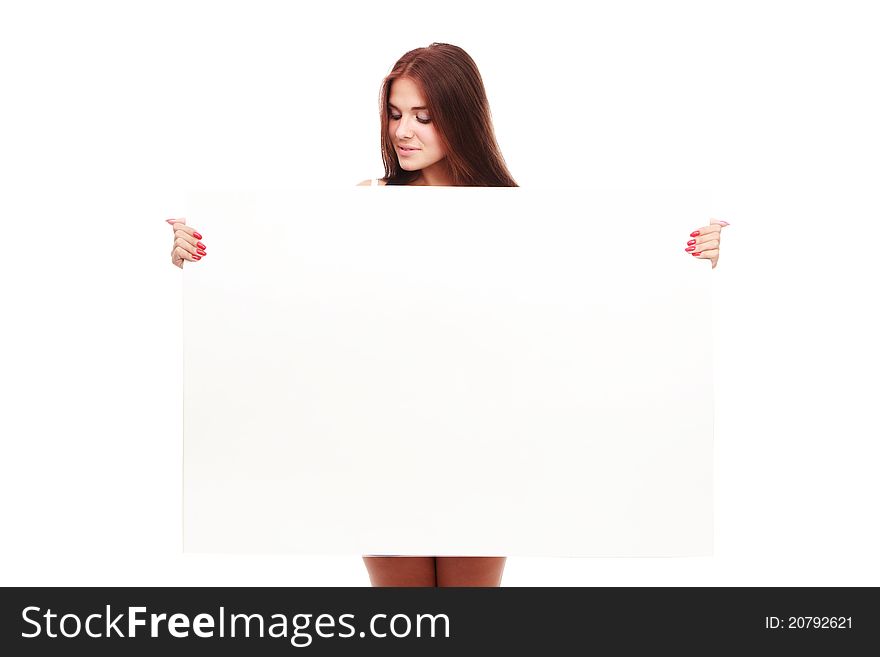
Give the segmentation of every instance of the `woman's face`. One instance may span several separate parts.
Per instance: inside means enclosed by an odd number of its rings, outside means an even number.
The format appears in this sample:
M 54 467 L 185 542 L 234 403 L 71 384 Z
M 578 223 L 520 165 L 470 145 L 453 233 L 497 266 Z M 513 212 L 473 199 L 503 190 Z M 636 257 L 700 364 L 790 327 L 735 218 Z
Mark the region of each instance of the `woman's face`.
M 446 155 L 433 124 L 432 119 L 426 108 L 427 104 L 421 94 L 417 85 L 409 79 L 399 78 L 392 83 L 389 95 L 389 136 L 395 148 L 401 168 L 408 171 L 423 170 L 444 160 Z

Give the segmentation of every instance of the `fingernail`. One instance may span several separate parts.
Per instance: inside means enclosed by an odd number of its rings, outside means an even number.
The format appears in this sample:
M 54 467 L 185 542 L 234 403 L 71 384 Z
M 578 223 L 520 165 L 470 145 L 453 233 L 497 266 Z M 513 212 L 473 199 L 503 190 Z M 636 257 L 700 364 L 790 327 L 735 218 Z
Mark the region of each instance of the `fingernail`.
M 688 245 L 690 246 L 695 245 L 696 241 L 695 239 L 692 239 L 688 241 L 687 244 Z
M 197 253 L 201 255 L 206 255 L 206 251 L 205 251 L 201 249 L 197 249 Z
M 204 244 L 199 241 L 197 244 L 198 247 L 203 249 L 206 248 Z
M 722 223 L 720 224 L 726 227 L 726 226 L 730 225 L 729 222 L 723 220 L 719 222 Z
M 199 240 L 203 237 L 199 233 L 194 231 L 193 236 L 198 240 Z
M 698 256 L 702 253 L 700 252 L 695 252 L 691 254 L 694 256 Z
M 173 219 L 166 219 L 166 222 L 170 224 L 172 224 L 176 221 Z
M 685 249 L 687 252 L 691 252 L 695 250 L 695 246 L 690 246 Z
M 201 258 L 202 257 L 198 255 L 194 255 L 191 257 L 195 260 L 200 260 Z
M 699 231 L 695 231 L 691 233 L 690 236 L 693 237 L 699 236 Z

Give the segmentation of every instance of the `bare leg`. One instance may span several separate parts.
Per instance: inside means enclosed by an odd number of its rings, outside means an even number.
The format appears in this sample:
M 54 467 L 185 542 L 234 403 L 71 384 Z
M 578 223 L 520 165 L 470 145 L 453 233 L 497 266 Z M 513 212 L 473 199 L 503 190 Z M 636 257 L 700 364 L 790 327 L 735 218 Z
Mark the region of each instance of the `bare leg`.
M 363 556 L 373 587 L 436 587 L 435 558 L 430 557 Z
M 503 571 L 506 561 L 506 557 L 436 557 L 437 587 L 500 587 Z

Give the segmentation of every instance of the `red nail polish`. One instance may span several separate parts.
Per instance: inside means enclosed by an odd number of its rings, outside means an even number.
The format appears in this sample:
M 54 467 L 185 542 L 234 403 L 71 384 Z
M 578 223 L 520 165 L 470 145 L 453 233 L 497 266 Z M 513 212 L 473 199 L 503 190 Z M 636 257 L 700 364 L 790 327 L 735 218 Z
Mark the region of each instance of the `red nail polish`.
M 193 236 L 198 240 L 199 240 L 203 237 L 199 233 L 194 231 Z
M 195 260 L 200 260 L 201 258 L 202 257 L 198 255 L 194 255 L 191 257 Z
M 203 249 L 206 248 L 204 244 L 203 243 L 199 241 L 197 244 L 198 247 Z
M 695 252 L 691 254 L 694 256 L 698 256 L 702 253 L 700 252 Z
M 197 253 L 201 255 L 206 255 L 206 251 L 205 251 L 201 249 L 197 249 Z
M 699 231 L 695 231 L 691 233 L 690 236 L 693 237 L 699 236 Z
M 694 246 L 690 246 L 685 249 L 687 252 L 691 252 L 695 250 L 695 248 Z
M 695 245 L 696 241 L 697 240 L 693 239 L 687 242 L 687 246 L 688 244 L 690 246 Z M 200 245 L 201 247 L 201 244 Z

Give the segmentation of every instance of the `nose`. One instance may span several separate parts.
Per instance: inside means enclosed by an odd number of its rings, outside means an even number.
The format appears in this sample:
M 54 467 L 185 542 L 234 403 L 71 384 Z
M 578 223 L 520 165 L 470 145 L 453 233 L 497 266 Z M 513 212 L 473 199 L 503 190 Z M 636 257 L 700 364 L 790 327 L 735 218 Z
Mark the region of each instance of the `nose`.
M 413 137 L 413 133 L 410 120 L 405 116 L 401 116 L 398 123 L 396 131 L 396 137 L 400 140 L 405 140 Z

